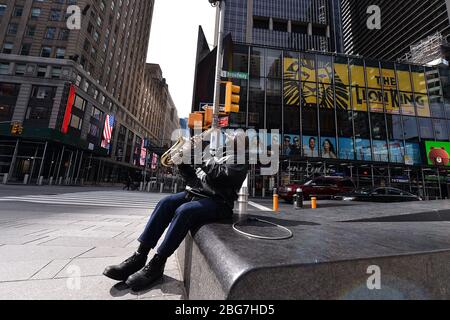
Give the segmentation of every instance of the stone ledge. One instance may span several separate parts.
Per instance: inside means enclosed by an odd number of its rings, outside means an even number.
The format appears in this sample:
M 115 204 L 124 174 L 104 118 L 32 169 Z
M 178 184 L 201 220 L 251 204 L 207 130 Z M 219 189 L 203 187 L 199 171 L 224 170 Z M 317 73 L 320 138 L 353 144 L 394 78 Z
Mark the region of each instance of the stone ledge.
M 447 220 L 450 201 L 403 204 L 358 204 L 348 207 L 283 212 L 276 216 L 260 212 L 250 212 L 252 216 L 270 220 L 291 229 L 294 233 L 294 238 L 281 241 L 255 240 L 240 235 L 232 230 L 231 220 L 204 226 L 186 238 L 178 253 L 178 257 L 187 293 L 190 299 L 229 299 L 233 300 L 264 299 L 450 299 L 450 225 Z M 366 285 L 370 274 L 366 270 L 373 265 L 380 266 L 382 290 L 369 290 Z M 271 233 L 270 228 L 254 225 L 248 227 L 249 231 L 260 234 Z

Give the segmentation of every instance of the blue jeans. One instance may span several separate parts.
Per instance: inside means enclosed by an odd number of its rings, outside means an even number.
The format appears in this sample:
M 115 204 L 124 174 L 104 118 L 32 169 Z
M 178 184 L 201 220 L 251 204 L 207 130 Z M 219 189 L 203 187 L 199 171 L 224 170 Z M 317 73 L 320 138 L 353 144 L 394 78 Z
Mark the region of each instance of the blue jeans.
M 186 192 L 176 194 L 166 197 L 159 202 L 150 218 L 148 223 L 138 241 L 154 249 L 167 227 L 169 227 L 163 242 L 157 250 L 158 254 L 167 258 L 172 255 L 183 241 L 189 230 L 200 226 L 204 224 L 232 217 L 232 210 L 222 203 L 213 199 L 201 199 L 197 201 L 190 201 L 186 199 Z

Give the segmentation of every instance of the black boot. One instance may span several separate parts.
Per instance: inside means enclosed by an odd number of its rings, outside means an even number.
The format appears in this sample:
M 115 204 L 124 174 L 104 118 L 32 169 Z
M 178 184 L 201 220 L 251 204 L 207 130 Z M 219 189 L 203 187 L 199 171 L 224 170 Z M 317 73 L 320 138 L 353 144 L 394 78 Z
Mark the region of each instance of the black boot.
M 147 260 L 147 255 L 143 254 L 135 253 L 135 254 L 123 262 L 121 264 L 107 267 L 103 273 L 106 277 L 119 281 L 125 281 L 128 277 L 144 267 Z
M 166 259 L 156 254 L 151 261 L 141 270 L 137 272 L 132 275 L 127 279 L 126 284 L 134 291 L 141 291 L 145 289 L 150 287 L 158 282 L 158 281 L 163 279 L 164 270 L 166 261 Z

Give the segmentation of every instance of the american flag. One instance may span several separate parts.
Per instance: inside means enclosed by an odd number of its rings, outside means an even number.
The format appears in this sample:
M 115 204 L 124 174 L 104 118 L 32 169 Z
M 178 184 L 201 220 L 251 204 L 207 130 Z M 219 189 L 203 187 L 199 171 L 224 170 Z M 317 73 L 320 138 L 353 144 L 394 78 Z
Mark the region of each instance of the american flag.
M 110 115 L 107 114 L 106 116 L 104 128 L 103 133 L 103 140 L 102 145 L 105 146 L 109 145 L 110 142 L 112 137 L 112 133 L 114 125 L 115 120 L 114 116 Z

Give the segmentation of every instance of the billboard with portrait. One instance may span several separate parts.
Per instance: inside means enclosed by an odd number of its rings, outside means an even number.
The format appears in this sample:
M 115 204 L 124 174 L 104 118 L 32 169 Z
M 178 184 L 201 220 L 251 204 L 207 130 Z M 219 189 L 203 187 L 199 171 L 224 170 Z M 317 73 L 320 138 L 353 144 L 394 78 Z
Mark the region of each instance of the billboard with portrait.
M 318 158 L 319 156 L 319 144 L 318 137 L 312 136 L 303 136 L 303 156 L 309 158 Z

